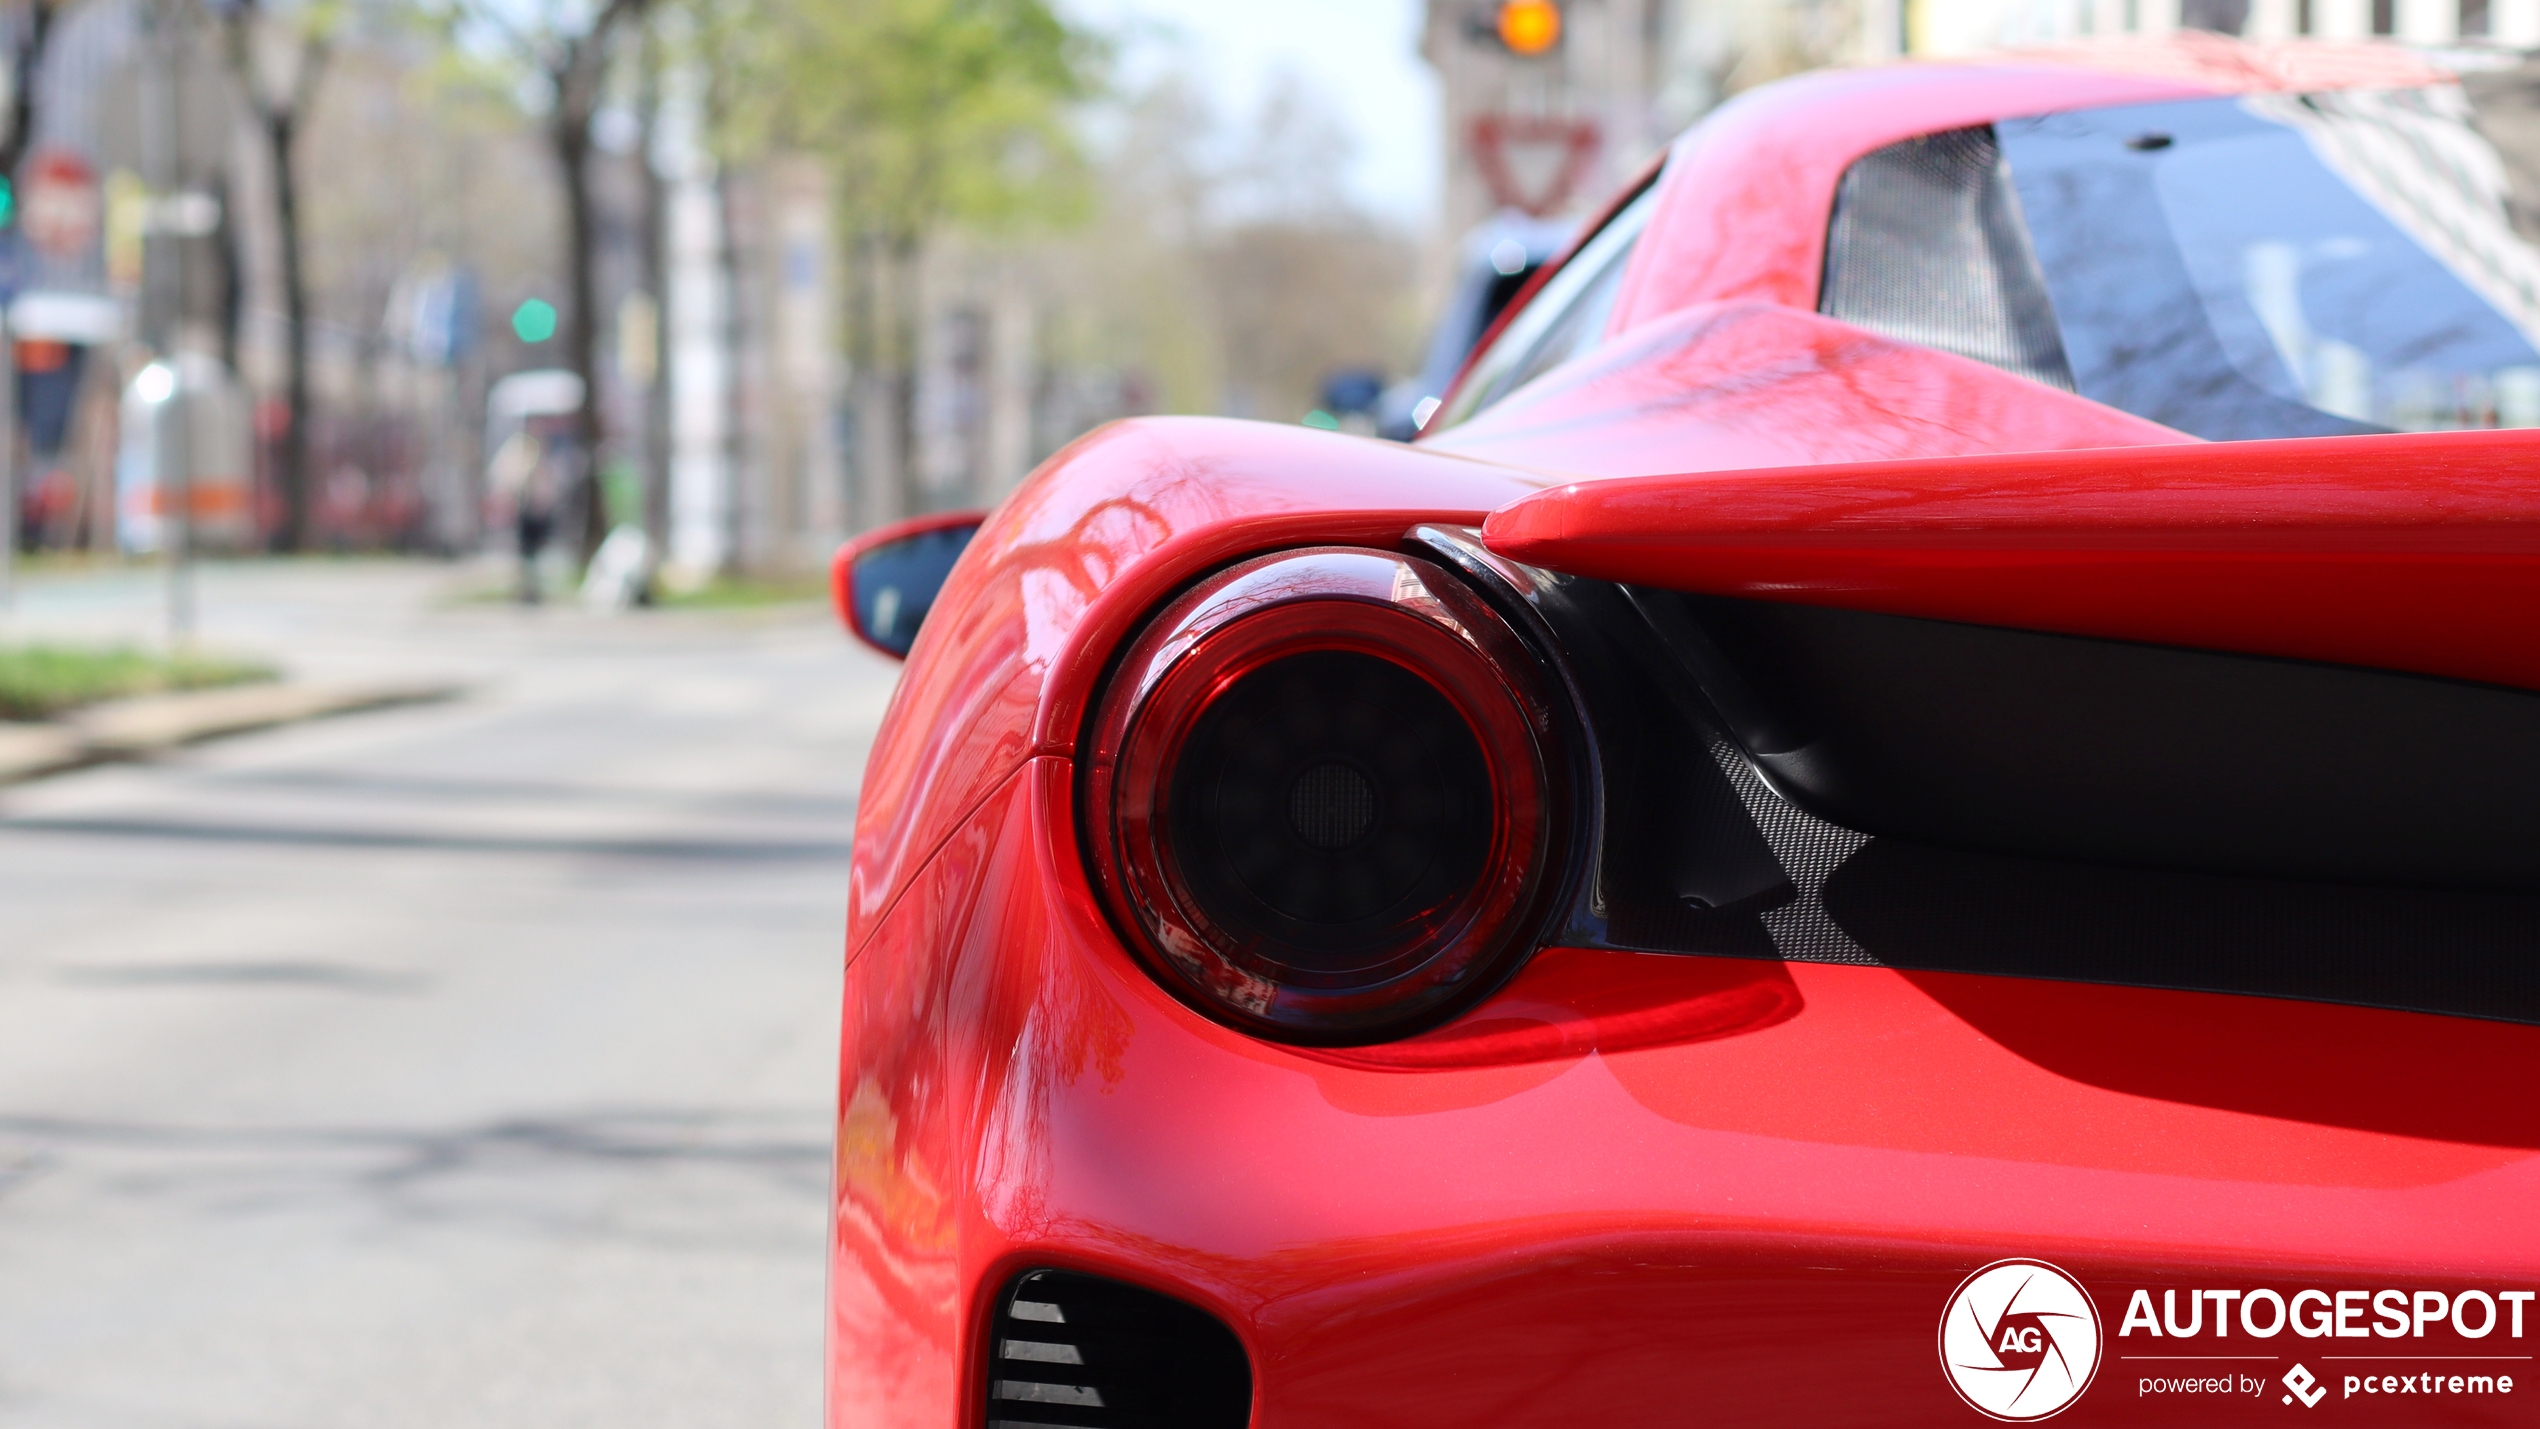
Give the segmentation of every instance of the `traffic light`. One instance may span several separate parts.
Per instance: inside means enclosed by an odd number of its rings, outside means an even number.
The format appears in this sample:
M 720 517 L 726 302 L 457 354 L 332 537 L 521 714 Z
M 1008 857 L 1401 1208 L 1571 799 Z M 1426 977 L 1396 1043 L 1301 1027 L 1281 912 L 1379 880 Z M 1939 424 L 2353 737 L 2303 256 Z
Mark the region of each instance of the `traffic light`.
M 1548 51 L 1560 41 L 1562 26 L 1561 10 L 1552 0 L 1501 0 L 1496 15 L 1496 37 L 1511 53 L 1523 57 L 1538 56 Z
M 0 176 L 0 229 L 5 229 L 15 220 L 16 198 L 13 185 L 6 176 Z
M 552 304 L 532 297 L 522 302 L 515 310 L 511 322 L 515 334 L 523 342 L 529 344 L 542 343 L 555 335 L 558 325 L 558 312 Z

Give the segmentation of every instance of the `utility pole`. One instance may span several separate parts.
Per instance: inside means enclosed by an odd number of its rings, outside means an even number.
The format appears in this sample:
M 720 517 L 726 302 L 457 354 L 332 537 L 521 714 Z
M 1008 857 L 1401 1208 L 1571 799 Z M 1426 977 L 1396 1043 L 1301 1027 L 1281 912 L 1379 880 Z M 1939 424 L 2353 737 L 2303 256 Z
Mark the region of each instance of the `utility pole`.
M 176 0 L 155 0 L 145 11 L 153 76 L 142 88 L 143 130 L 152 212 L 145 240 L 144 292 L 145 336 L 168 377 L 168 393 L 154 415 L 156 484 L 162 507 L 162 536 L 168 575 L 167 606 L 169 645 L 180 652 L 193 642 L 196 615 L 193 585 L 190 408 L 195 395 L 189 390 L 174 346 L 186 306 L 186 254 L 180 245 L 186 224 L 172 222 L 182 184 L 181 131 L 182 13 Z
M 16 460 L 17 426 L 15 342 L 5 301 L 0 303 L 0 623 L 14 615 L 15 558 L 19 539 L 20 502 Z
M 19 542 L 20 493 L 16 455 L 18 413 L 14 334 L 7 310 L 24 275 L 15 273 L 0 288 L 0 620 L 14 615 L 15 559 Z M 24 198 L 19 172 L 32 140 L 36 115 L 35 96 L 57 6 L 48 0 L 30 0 L 25 26 L 10 60 L 6 134 L 0 141 L 0 182 L 5 182 L 11 209 L 22 208 Z

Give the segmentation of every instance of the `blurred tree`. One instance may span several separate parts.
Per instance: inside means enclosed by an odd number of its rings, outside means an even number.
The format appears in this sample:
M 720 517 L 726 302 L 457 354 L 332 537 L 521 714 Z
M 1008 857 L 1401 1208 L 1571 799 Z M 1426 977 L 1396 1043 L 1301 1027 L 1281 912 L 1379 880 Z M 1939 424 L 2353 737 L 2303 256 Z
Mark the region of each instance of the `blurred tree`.
M 867 526 L 906 513 L 911 501 L 921 268 L 928 243 L 949 228 L 990 235 L 1079 216 L 1087 210 L 1086 175 L 1069 122 L 1072 106 L 1094 92 L 1102 51 L 1093 37 L 1062 20 L 1047 0 L 726 0 L 713 27 L 715 52 L 725 70 L 717 139 L 731 157 L 783 147 L 817 154 L 832 170 L 850 250 L 849 331 L 863 449 L 888 463 L 887 473 L 868 473 L 858 523 Z
M 345 8 L 333 0 L 314 0 L 286 13 L 276 11 L 264 0 L 237 0 L 215 10 L 230 71 L 268 154 L 285 322 L 286 411 L 275 475 L 285 514 L 280 541 L 285 550 L 305 549 L 314 538 L 314 504 L 311 498 L 309 420 L 311 407 L 310 352 L 311 308 L 305 260 L 298 139 L 332 56 Z
M 1294 73 L 1275 73 L 1250 113 L 1224 116 L 1188 78 L 1170 68 L 1103 118 L 1099 212 L 1083 236 L 1048 248 L 1041 287 L 1051 308 L 1044 341 L 1052 362 L 1079 371 L 1109 369 L 1137 379 L 1138 393 L 1070 413 L 1039 445 L 1046 452 L 1087 422 L 1144 408 L 1297 421 L 1319 402 L 1323 380 L 1337 368 L 1405 369 L 1421 338 L 1415 239 L 1369 211 L 1345 184 L 1353 140 L 1332 116 L 1340 109 Z
M 653 0 L 439 0 L 462 45 L 481 35 L 494 36 L 539 74 L 546 90 L 545 137 L 559 171 L 565 202 L 567 293 L 562 329 L 569 368 L 582 380 L 583 396 L 578 421 L 582 442 L 580 549 L 586 561 L 607 533 L 607 512 L 599 480 L 606 434 L 602 424 L 598 377 L 597 221 L 589 178 L 595 151 L 592 121 L 601 103 L 615 45 L 625 31 L 640 24 Z
M 1208 207 L 1212 221 L 1200 246 L 1207 291 L 1224 337 L 1222 411 L 1277 420 L 1298 420 L 1319 403 L 1324 378 L 1340 367 L 1386 369 L 1410 343 L 1406 307 L 1413 288 L 1413 247 L 1365 212 L 1344 187 L 1354 143 L 1334 115 L 1339 110 L 1294 71 L 1277 72 L 1216 174 Z
M 0 178 L 6 179 L 12 204 L 18 196 L 18 169 L 30 146 L 35 127 L 41 69 L 57 19 L 69 0 L 28 0 L 13 18 L 18 32 L 10 61 L 10 86 L 8 92 L 8 121 L 5 136 L 0 136 Z
M 647 564 L 642 595 L 650 601 L 658 568 L 667 551 L 671 524 L 670 498 L 672 430 L 669 375 L 672 358 L 668 297 L 667 239 L 669 191 L 657 150 L 661 128 L 665 47 L 660 15 L 644 28 L 638 56 L 637 105 L 640 128 L 636 152 L 642 191 L 641 229 L 638 246 L 642 288 L 650 303 L 651 327 L 633 338 L 648 348 L 634 366 L 642 373 L 646 390 L 642 520 L 647 538 Z

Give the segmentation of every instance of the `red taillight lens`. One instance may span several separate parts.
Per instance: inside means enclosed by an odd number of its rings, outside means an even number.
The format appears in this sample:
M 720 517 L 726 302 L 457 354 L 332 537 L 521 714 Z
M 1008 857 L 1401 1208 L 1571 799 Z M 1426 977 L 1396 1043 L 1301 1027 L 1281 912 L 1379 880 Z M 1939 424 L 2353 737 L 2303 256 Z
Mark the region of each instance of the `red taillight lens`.
M 1485 604 L 1437 565 L 1381 551 L 1323 547 L 1258 559 L 1217 575 L 1173 604 L 1128 652 L 1095 717 L 1086 764 L 1084 817 L 1097 880 L 1135 949 L 1167 986 L 1217 1019 L 1281 1040 L 1342 1043 L 1394 1037 L 1445 1017 L 1496 985 L 1525 954 L 1560 866 L 1568 806 L 1553 748 L 1560 727 L 1539 664 Z

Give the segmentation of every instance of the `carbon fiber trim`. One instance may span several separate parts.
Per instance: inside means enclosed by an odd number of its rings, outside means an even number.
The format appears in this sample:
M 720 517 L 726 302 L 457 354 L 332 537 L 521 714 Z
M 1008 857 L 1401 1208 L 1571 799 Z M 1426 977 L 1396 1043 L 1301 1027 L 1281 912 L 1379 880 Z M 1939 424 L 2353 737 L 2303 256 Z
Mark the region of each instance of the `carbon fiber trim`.
M 1541 941 L 1562 946 L 1853 964 L 2300 999 L 2540 1024 L 2540 793 L 2537 755 L 2540 697 L 2407 676 L 1616 587 L 1500 561 L 1461 530 L 1423 527 L 1411 537 L 1513 612 L 1583 706 L 1596 822 L 1569 910 Z M 2445 779 L 2513 815 L 2511 829 L 2437 817 Z
M 2065 391 L 2076 390 L 2052 304 L 1994 130 L 1988 125 L 1917 137 L 1873 152 L 1852 164 L 1839 186 L 1829 233 L 1819 310 L 1828 316 L 1910 342 L 1967 357 Z

